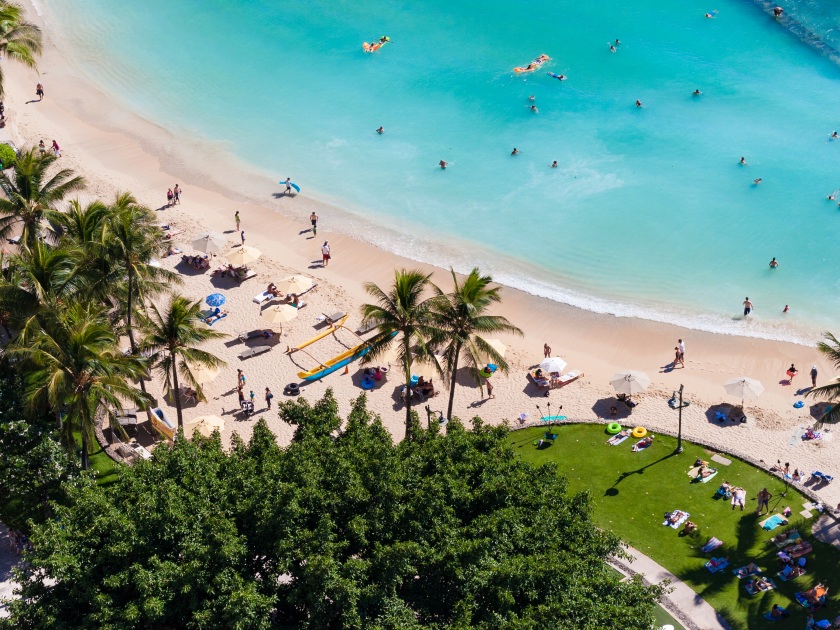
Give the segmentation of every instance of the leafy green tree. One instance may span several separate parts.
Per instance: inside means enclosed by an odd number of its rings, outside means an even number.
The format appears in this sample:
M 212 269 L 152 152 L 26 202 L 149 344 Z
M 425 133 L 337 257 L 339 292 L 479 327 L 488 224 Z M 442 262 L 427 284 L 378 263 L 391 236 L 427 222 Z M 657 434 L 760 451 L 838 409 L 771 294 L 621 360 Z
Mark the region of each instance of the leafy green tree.
M 501 287 L 489 287 L 493 280 L 489 275 L 482 276 L 475 267 L 461 284 L 451 269 L 454 289 L 451 293 L 446 294 L 434 287 L 439 299 L 434 302 L 434 317 L 444 349 L 442 353 L 444 374 L 449 380 L 449 396 L 447 417 L 451 419 L 452 415 L 459 363 L 462 358 L 477 384 L 482 388 L 484 379 L 480 374 L 480 365 L 488 358 L 503 372 L 508 372 L 508 363 L 486 340 L 483 335 L 503 333 L 523 335 L 522 331 L 502 316 L 488 314 L 487 310 L 494 304 L 501 301 Z
M 0 197 L 0 238 L 7 238 L 17 224 L 22 224 L 22 242 L 31 247 L 38 239 L 42 219 L 54 221 L 58 218 L 57 206 L 69 193 L 82 189 L 86 184 L 82 176 L 76 176 L 71 169 L 62 169 L 53 175 L 47 173 L 58 158 L 49 154 L 41 155 L 37 148 L 32 148 L 19 154 L 12 176 L 0 171 L 0 185 L 6 192 L 6 198 Z M 0 5 L 0 30 L 2 30 L 2 5 Z M 0 35 L 0 50 L 2 47 L 2 35 Z
M 818 420 L 818 424 L 840 422 L 840 377 L 832 379 L 829 383 L 812 389 L 805 394 L 806 396 L 831 402 L 831 409 Z M 840 341 L 831 332 L 824 332 L 824 341 L 819 342 L 817 346 L 820 353 L 831 363 L 834 368 L 840 368 Z
M 24 10 L 20 5 L 9 2 L 3 2 L 0 6 L 0 54 L 7 58 L 31 68 L 36 66 L 35 57 L 41 53 L 42 45 L 42 38 L 40 28 L 34 24 L 24 19 Z M 0 97 L 4 97 L 4 77 L 0 68 Z
M 406 390 L 406 438 L 411 438 L 411 369 L 414 352 L 422 358 L 430 355 L 427 344 L 436 331 L 433 325 L 433 298 L 423 296 L 430 285 L 430 274 L 404 270 L 395 270 L 395 280 L 388 293 L 373 283 L 365 283 L 365 290 L 376 300 L 376 304 L 362 304 L 363 326 L 374 325 L 378 331 L 370 341 L 371 349 L 364 359 L 365 363 L 371 362 L 383 354 L 395 343 L 398 348 L 398 360 L 402 368 Z
M 121 408 L 124 401 L 145 402 L 142 394 L 127 382 L 139 378 L 145 371 L 144 361 L 122 354 L 117 345 L 117 336 L 112 326 L 104 319 L 101 310 L 82 304 L 74 304 L 44 327 L 34 330 L 28 339 L 16 341 L 6 349 L 10 356 L 24 362 L 20 367 L 24 375 L 25 390 L 24 397 L 31 410 L 64 410 L 63 440 L 68 449 L 75 450 L 74 431 L 80 431 L 82 440 L 82 469 L 88 469 L 89 444 L 94 441 L 95 417 L 108 407 Z
M 210 340 L 224 338 L 226 334 L 210 329 L 199 318 L 201 301 L 193 302 L 182 296 L 174 296 L 165 312 L 161 312 L 155 303 L 151 305 L 149 317 L 144 321 L 146 336 L 141 344 L 142 349 L 151 352 L 150 359 L 151 366 L 163 375 L 165 388 L 171 392 L 175 402 L 179 427 L 183 428 L 182 408 L 180 397 L 179 372 L 187 383 L 195 389 L 199 398 L 203 398 L 203 389 L 192 374 L 192 370 L 199 367 L 221 367 L 226 363 L 214 355 L 196 347 Z
M 395 445 L 388 431 L 366 409 L 364 395 L 355 401 L 345 424 L 339 416 L 330 392 L 314 406 L 303 400 L 280 404 L 280 417 L 295 426 L 295 440 L 283 450 L 260 419 L 248 444 L 236 440 L 227 454 L 217 436 L 159 446 L 153 458 L 124 470 L 117 481 L 103 490 L 84 483 L 68 490 L 70 505 L 56 507 L 56 519 L 33 528 L 33 547 L 19 571 L 21 598 L 11 603 L 7 628 L 153 627 L 204 628 L 396 628 L 563 629 L 602 628 L 650 629 L 654 602 L 663 591 L 634 580 L 622 583 L 604 561 L 612 554 L 621 554 L 618 538 L 593 526 L 588 494 L 568 495 L 566 482 L 551 464 L 536 468 L 517 457 L 505 439 L 507 429 L 475 423 L 471 432 L 452 420 L 445 436 L 435 426 Z

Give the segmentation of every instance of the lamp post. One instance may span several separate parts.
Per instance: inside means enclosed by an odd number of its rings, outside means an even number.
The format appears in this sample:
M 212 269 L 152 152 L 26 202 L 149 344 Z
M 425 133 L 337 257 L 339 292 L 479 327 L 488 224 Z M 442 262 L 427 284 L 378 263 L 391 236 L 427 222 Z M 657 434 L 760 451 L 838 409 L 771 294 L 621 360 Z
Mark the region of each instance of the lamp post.
M 683 452 L 682 441 L 682 412 L 683 408 L 688 404 L 683 402 L 683 390 L 684 386 L 681 383 L 679 390 L 678 424 L 678 439 L 677 446 L 674 452 L 678 454 Z

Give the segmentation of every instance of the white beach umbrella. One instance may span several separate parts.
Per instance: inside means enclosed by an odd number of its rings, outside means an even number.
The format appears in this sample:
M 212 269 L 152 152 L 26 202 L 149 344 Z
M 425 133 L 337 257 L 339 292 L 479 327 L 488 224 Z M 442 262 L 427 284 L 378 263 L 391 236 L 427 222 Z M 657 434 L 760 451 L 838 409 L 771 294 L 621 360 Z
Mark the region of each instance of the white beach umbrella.
M 208 415 L 195 418 L 185 424 L 184 429 L 184 433 L 187 438 L 191 438 L 196 430 L 203 436 L 211 437 L 214 430 L 223 431 L 225 427 L 225 420 L 215 415 Z
M 203 384 L 211 382 L 219 375 L 220 369 L 216 367 L 211 367 L 195 365 L 188 365 L 188 369 L 195 380 L 198 384 Z
M 242 246 L 234 248 L 227 253 L 225 257 L 232 265 L 241 266 L 256 261 L 262 254 L 260 250 L 250 246 Z
M 496 339 L 490 339 L 486 340 L 488 345 L 494 349 L 500 356 L 505 357 L 506 347 L 500 340 Z M 565 368 L 565 361 L 564 366 Z
M 195 250 L 207 253 L 217 254 L 223 251 L 227 244 L 227 237 L 222 234 L 214 232 L 209 232 L 201 235 L 192 241 L 192 246 Z
M 757 398 L 764 391 L 764 387 L 761 382 L 755 379 L 747 377 L 737 377 L 728 380 L 724 383 L 724 387 L 727 393 L 734 396 L 740 397 L 742 401 L 742 408 L 745 399 Z
M 435 366 L 431 361 L 422 363 L 413 360 L 411 369 L 412 375 L 422 376 L 427 382 L 437 376 L 437 372 Z M 443 358 L 438 355 L 434 355 L 439 365 L 442 364 Z
M 616 392 L 630 396 L 644 391 L 650 386 L 651 382 L 650 378 L 644 372 L 632 370 L 627 370 L 614 374 L 611 379 L 611 383 Z
M 282 324 L 290 322 L 298 316 L 298 309 L 294 306 L 286 304 L 280 304 L 269 307 L 262 311 L 261 316 L 272 324 Z
M 561 373 L 567 365 L 566 361 L 559 357 L 552 357 L 544 359 L 539 365 L 539 368 L 544 372 L 553 373 L 551 372 Z
M 311 278 L 304 276 L 294 275 L 281 279 L 276 283 L 276 287 L 279 292 L 289 294 L 299 294 L 308 290 L 313 286 L 313 282 Z

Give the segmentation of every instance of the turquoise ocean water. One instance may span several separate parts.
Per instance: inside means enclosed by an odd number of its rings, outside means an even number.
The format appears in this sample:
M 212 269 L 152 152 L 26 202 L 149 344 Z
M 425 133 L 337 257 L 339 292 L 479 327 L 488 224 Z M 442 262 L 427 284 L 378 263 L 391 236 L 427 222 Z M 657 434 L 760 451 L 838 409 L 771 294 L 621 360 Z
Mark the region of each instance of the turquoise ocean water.
M 476 264 L 510 286 L 596 311 L 669 321 L 703 329 L 802 341 L 836 325 L 840 297 L 836 244 L 840 235 L 840 207 L 825 197 L 840 186 L 840 141 L 829 141 L 830 132 L 840 129 L 840 70 L 833 47 L 840 47 L 840 8 L 826 1 L 791 1 L 779 23 L 760 4 L 745 0 L 598 2 L 334 0 L 287 1 L 159 0 L 48 0 L 46 14 L 83 73 L 142 115 L 180 136 L 223 140 L 237 156 L 277 179 L 289 175 L 308 192 L 338 203 L 345 211 L 326 218 L 323 228 L 356 233 L 400 254 L 462 270 Z M 524 76 L 511 72 L 543 52 L 553 57 L 543 70 Z M 361 44 L 384 34 L 394 41 L 375 54 L 363 54 Z M 740 321 L 741 303 L 748 294 L 757 307 L 753 321 Z M 545 71 L 567 74 L 567 81 L 552 80 Z M 616 37 L 622 41 L 615 54 L 607 46 Z M 436 167 L 440 159 L 453 163 L 445 172 Z M 772 256 L 781 261 L 778 270 L 767 267 Z M 532 94 L 540 113 L 527 109 Z

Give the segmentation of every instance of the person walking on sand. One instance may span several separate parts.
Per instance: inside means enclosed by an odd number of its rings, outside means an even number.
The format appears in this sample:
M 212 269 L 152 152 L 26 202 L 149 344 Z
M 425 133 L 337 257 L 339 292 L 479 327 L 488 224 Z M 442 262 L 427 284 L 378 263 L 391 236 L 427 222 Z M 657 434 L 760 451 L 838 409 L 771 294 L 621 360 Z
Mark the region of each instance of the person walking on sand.
M 36 86 L 36 97 L 37 95 L 39 101 L 42 101 L 44 96 L 44 90 L 43 86 L 39 81 Z
M 548 359 L 551 355 L 552 348 L 546 343 L 544 343 L 544 357 Z
M 174 197 L 174 194 L 171 188 L 167 190 L 167 202 L 166 206 L 167 208 L 172 206 Z
M 243 229 L 240 233 L 241 240 L 241 244 L 244 248 L 245 242 L 245 234 Z
M 796 369 L 794 364 L 791 364 L 790 368 L 786 371 L 786 375 L 787 375 L 789 380 L 789 384 L 792 384 L 793 380 L 798 373 L 798 370 Z
M 683 365 L 684 368 L 685 366 L 685 344 L 683 340 L 682 339 L 678 339 L 678 346 L 680 354 L 680 360 Z
M 181 192 L 182 192 L 177 182 L 173 190 L 174 200 L 174 204 L 176 205 L 180 204 L 180 200 Z
M 769 505 L 769 501 L 773 495 L 769 492 L 767 488 L 765 487 L 758 493 L 757 498 L 757 513 L 761 516 L 763 508 L 767 508 L 767 512 L 770 513 Z
M 236 231 L 241 231 L 240 228 L 240 215 L 239 211 L 236 211 L 235 214 L 234 218 L 236 227 Z
M 812 365 L 812 367 L 810 371 L 810 375 L 812 382 L 812 388 L 816 388 L 816 384 L 818 373 L 817 367 L 816 365 Z
M 743 313 L 745 318 L 750 315 L 754 307 L 752 303 L 749 298 L 750 297 L 745 297 L 743 304 L 744 309 Z
M 321 248 L 322 252 L 322 266 L 324 267 L 328 266 L 329 261 L 331 258 L 331 252 L 330 247 L 328 241 L 325 241 Z
M 313 235 L 317 235 L 317 227 L 318 215 L 313 211 L 310 216 L 309 218 L 312 226 L 312 231 Z
M 492 399 L 496 397 L 492 393 L 493 391 L 493 386 L 489 379 L 486 382 L 487 391 L 488 397 L 488 399 Z
M 60 158 L 61 156 L 61 151 L 59 146 L 56 140 L 54 139 L 52 140 L 52 144 L 51 146 L 54 153 L 55 157 Z
M 678 363 L 682 365 L 684 369 L 685 365 L 683 361 L 682 362 L 681 354 L 678 346 L 674 348 L 675 354 L 675 358 L 673 362 L 673 368 L 676 368 Z
M 267 409 L 271 410 L 271 402 L 274 396 L 272 392 L 270 391 L 269 387 L 265 387 L 265 399 L 267 407 Z
M 39 148 L 40 155 L 43 157 L 45 155 L 46 151 L 46 147 L 45 143 L 43 139 L 41 139 L 38 146 Z

